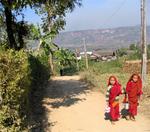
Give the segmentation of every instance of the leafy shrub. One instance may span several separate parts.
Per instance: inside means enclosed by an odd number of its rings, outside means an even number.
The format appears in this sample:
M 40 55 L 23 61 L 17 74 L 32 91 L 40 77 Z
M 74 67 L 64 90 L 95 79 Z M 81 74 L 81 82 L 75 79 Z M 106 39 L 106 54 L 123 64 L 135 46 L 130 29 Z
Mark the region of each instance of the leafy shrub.
M 116 52 L 118 57 L 123 57 L 121 56 L 127 55 L 127 49 L 125 48 L 120 48 L 122 49 L 118 49 Z
M 135 46 L 134 48 L 134 45 L 131 45 L 131 49 L 135 52 L 127 56 L 127 60 L 138 60 L 142 58 L 142 56 L 141 47 Z M 150 45 L 148 45 L 147 48 L 147 58 L 150 59 Z
M 27 129 L 28 124 L 29 114 L 31 110 L 31 103 L 33 99 L 34 101 L 33 96 L 35 91 L 39 91 L 41 90 L 43 85 L 49 78 L 50 73 L 49 69 L 48 58 L 46 55 L 40 55 L 34 56 L 30 54 L 30 55 L 22 51 L 6 50 L 5 47 L 1 47 L 3 48 L 0 48 L 0 97 L 2 97 L 2 104 L 0 104 L 1 108 L 0 109 L 0 130 L 12 132 L 19 132 Z
M 1 96 L 3 100 L 1 105 L 0 114 L 0 130 L 9 131 L 13 131 L 13 132 L 17 131 L 21 131 L 26 125 L 27 121 L 27 116 L 29 103 L 28 96 L 30 89 L 30 72 L 29 67 L 28 58 L 27 54 L 22 51 L 17 52 L 12 50 L 6 50 L 8 51 L 2 50 L 1 49 L 0 56 L 0 90 Z
M 55 51 L 53 57 L 54 55 L 55 61 L 55 73 L 58 74 L 61 70 L 63 73 L 63 75 L 67 75 L 71 74 L 70 75 L 77 72 L 76 64 L 76 60 L 75 55 L 73 52 L 68 49 L 61 48 L 61 49 Z
M 49 79 L 50 75 L 50 70 L 48 62 L 48 57 L 44 55 L 38 55 L 36 56 L 30 55 L 29 58 L 31 73 L 31 90 L 32 88 L 31 92 L 35 92 L 33 91 L 37 90 L 42 87 L 45 82 Z
M 42 124 L 42 119 L 39 117 L 42 117 L 44 113 L 41 112 L 45 110 L 44 109 L 42 105 L 43 96 L 45 91 L 45 86 L 46 86 L 50 76 L 50 70 L 48 62 L 48 57 L 46 55 L 42 54 L 43 55 L 30 55 L 29 58 L 31 73 L 31 80 L 30 101 L 30 107 L 29 128 L 30 131 L 36 131 L 35 129 L 39 123 Z M 41 111 L 40 113 L 39 115 L 39 111 Z
M 141 54 L 141 50 L 139 49 L 135 50 L 134 49 L 134 53 L 130 54 L 127 56 L 127 60 L 137 60 L 141 59 L 142 55 Z
M 131 44 L 129 47 L 130 50 L 137 50 L 139 48 L 138 45 L 134 44 Z

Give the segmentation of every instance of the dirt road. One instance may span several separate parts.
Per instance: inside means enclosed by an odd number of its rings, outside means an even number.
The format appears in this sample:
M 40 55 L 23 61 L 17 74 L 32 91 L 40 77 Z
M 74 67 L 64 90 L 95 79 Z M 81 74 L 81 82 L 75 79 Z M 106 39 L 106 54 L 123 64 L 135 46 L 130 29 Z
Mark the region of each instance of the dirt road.
M 79 80 L 79 76 L 73 76 L 69 77 L 65 76 L 67 77 L 57 77 L 53 78 L 48 87 L 47 90 L 45 98 L 43 102 L 43 104 L 46 109 L 46 114 L 48 125 L 45 126 L 45 131 L 50 132 L 111 132 L 150 132 L 150 124 L 149 120 L 139 115 L 136 122 L 131 121 L 127 121 L 124 119 L 122 119 L 114 124 L 116 125 L 111 125 L 110 121 L 104 119 L 104 117 L 105 97 L 100 92 L 91 90 L 88 87 L 88 85 L 80 81 Z

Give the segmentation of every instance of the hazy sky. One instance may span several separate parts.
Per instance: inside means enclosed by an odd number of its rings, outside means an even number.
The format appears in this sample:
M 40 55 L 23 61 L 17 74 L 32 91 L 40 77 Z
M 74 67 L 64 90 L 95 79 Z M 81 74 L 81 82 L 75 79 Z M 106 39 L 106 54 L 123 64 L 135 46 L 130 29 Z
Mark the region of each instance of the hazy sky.
M 142 0 L 83 0 L 83 4 L 81 8 L 77 7 L 72 13 L 68 13 L 66 17 L 66 20 L 67 24 L 65 27 L 65 31 L 79 30 L 90 29 L 110 28 L 114 27 L 125 26 L 130 26 L 139 25 L 140 23 L 140 1 Z M 31 10 L 27 10 L 29 11 L 26 11 L 27 16 L 26 19 L 31 22 L 36 23 L 40 22 L 40 18 L 34 14 Z M 150 26 L 150 0 L 147 0 L 147 22 Z

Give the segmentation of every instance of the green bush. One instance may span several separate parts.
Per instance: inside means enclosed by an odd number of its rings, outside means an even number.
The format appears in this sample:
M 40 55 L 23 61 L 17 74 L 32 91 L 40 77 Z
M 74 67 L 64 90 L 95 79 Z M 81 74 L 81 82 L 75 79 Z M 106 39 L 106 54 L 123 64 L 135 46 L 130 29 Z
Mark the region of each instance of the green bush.
M 134 44 L 132 44 L 129 46 L 129 50 L 137 50 L 139 48 L 138 45 Z
M 31 73 L 31 95 L 32 97 L 32 93 L 36 90 L 39 90 L 45 83 L 45 82 L 49 80 L 50 74 L 50 68 L 48 62 L 48 57 L 44 55 L 40 55 L 36 56 L 30 55 L 29 58 Z
M 3 48 L 0 48 L 0 96 L 2 99 L 2 104 L 0 104 L 0 130 L 4 131 L 14 132 L 18 132 L 22 131 L 27 130 L 27 128 L 29 120 L 29 114 L 31 110 L 32 101 L 34 96 L 34 92 L 38 90 L 39 92 L 43 87 L 42 88 L 43 84 L 47 81 L 48 81 L 50 73 L 49 69 L 48 58 L 45 54 L 41 55 L 34 56 L 30 54 L 28 54 L 23 51 L 6 50 L 5 47 L 1 47 Z
M 30 89 L 30 71 L 29 67 L 28 58 L 27 54 L 22 51 L 17 52 L 17 51 L 10 50 L 4 51 L 6 50 L 1 50 L 0 55 L 0 91 L 2 99 L 3 99 L 0 110 L 0 130 L 7 131 L 11 131 L 15 132 L 16 131 L 20 131 L 24 129 L 27 124 L 27 117 L 29 102 L 28 97 Z
M 127 49 L 125 48 L 120 48 L 122 49 L 118 49 L 116 52 L 118 57 L 124 57 L 122 56 L 127 55 Z
M 137 60 L 141 59 L 142 55 L 141 54 L 141 50 L 139 49 L 135 50 L 134 49 L 134 53 L 130 54 L 127 56 L 127 60 Z
M 135 52 L 134 53 L 127 55 L 127 60 L 138 60 L 142 58 L 142 55 L 141 48 L 135 45 L 131 45 L 130 48 L 131 49 L 133 49 L 131 50 Z M 148 45 L 147 48 L 147 58 L 150 59 L 150 45 Z M 134 46 L 135 46 L 135 47 L 134 48 Z

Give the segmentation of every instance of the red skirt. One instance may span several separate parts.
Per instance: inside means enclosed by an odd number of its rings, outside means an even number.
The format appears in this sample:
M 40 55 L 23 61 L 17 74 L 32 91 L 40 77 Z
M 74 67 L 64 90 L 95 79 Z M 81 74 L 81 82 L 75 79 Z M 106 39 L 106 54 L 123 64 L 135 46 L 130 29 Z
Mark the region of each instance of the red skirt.
M 137 97 L 135 98 L 129 98 L 129 114 L 133 116 L 137 115 L 137 111 L 138 101 Z
M 110 116 L 112 121 L 114 121 L 118 120 L 120 116 L 119 107 L 119 102 L 118 104 L 114 106 L 111 104 L 110 105 Z

